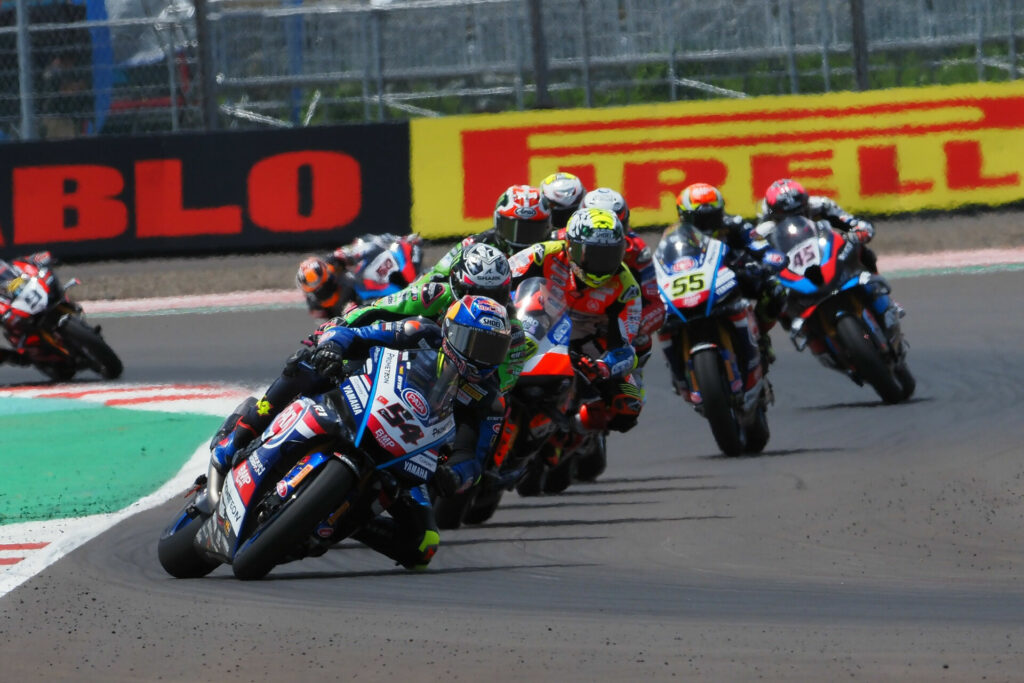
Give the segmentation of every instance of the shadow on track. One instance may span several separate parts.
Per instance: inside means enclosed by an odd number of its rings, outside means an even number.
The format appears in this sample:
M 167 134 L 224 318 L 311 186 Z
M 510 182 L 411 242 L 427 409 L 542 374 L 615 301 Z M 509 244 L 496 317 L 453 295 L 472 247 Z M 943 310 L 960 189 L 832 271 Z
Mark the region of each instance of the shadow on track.
M 514 522 L 510 521 L 496 522 L 485 524 L 486 528 L 494 529 L 501 528 L 530 528 L 576 526 L 605 526 L 640 523 L 649 523 L 720 520 L 733 519 L 733 516 L 715 515 L 703 515 L 701 516 L 657 517 L 643 517 L 608 519 L 581 519 L 559 520 L 545 519 L 532 521 L 528 520 Z
M 497 566 L 475 567 L 431 568 L 425 571 L 412 571 L 399 567 L 382 570 L 338 571 L 322 571 L 279 573 L 273 573 L 258 581 L 262 582 L 312 580 L 399 576 L 404 577 L 425 577 L 450 574 L 464 574 L 527 569 L 531 570 L 542 569 L 558 569 L 600 566 L 594 563 L 548 563 L 542 564 L 504 565 Z M 238 581 L 232 576 L 226 575 L 212 578 Z
M 744 454 L 736 456 L 730 456 L 720 453 L 708 454 L 696 456 L 698 459 L 711 460 L 734 461 L 756 459 L 766 457 L 783 457 L 793 455 L 820 453 L 830 453 L 843 452 L 849 450 L 845 448 L 797 448 L 795 449 L 786 449 L 766 450 L 760 453 L 756 453 Z
M 827 411 L 854 408 L 889 408 L 909 404 L 931 402 L 935 400 L 933 397 L 915 397 L 893 404 L 886 403 L 880 400 L 856 402 L 851 402 L 827 404 L 807 406 L 801 406 L 801 410 L 816 411 Z

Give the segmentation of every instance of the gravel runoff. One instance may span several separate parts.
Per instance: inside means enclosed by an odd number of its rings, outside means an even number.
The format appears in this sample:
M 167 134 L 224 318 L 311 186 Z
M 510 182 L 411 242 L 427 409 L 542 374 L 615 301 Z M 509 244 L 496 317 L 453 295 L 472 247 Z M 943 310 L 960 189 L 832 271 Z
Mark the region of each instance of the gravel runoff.
M 298 264 L 309 251 L 297 252 L 292 251 L 260 254 L 105 261 L 64 265 L 57 269 L 62 279 L 77 275 L 83 282 L 73 293 L 77 300 L 119 299 L 261 290 L 278 290 L 294 287 L 294 277 Z M 1024 245 L 1024 209 L 992 210 L 978 213 L 904 218 L 876 221 L 877 233 L 871 247 L 881 255 L 1018 246 Z M 424 263 L 433 265 L 455 240 L 436 240 L 426 244 Z M 654 230 L 641 233 L 652 247 L 657 243 L 660 233 Z

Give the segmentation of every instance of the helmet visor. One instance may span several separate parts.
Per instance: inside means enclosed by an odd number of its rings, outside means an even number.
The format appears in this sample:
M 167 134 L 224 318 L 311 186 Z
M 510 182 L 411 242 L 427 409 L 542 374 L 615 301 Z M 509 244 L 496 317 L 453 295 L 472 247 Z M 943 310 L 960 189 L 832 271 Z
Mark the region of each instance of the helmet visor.
M 585 273 L 598 276 L 609 276 L 615 273 L 622 262 L 626 248 L 624 242 L 616 244 L 590 244 L 574 242 L 570 244 L 570 257 Z
M 514 246 L 521 247 L 528 246 L 549 239 L 552 228 L 550 219 L 539 221 L 531 221 L 500 216 L 496 217 L 495 226 L 499 234 Z
M 447 340 L 452 349 L 465 360 L 480 368 L 498 365 L 506 358 L 510 344 L 510 335 L 461 325 L 452 325 L 447 332 Z

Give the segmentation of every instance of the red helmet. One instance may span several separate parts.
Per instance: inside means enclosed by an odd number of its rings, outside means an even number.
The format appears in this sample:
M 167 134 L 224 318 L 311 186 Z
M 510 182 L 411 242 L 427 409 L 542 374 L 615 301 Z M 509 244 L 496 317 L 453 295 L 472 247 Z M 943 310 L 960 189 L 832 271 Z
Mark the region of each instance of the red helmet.
M 514 250 L 519 250 L 541 241 L 549 239 L 552 228 L 550 207 L 547 200 L 538 188 L 527 185 L 512 185 L 499 198 L 494 211 L 494 227 L 501 238 Z
M 799 182 L 789 179 L 779 179 L 772 183 L 766 191 L 764 201 L 765 217 L 775 220 L 788 216 L 800 215 L 807 216 L 809 204 L 809 196 L 806 190 Z

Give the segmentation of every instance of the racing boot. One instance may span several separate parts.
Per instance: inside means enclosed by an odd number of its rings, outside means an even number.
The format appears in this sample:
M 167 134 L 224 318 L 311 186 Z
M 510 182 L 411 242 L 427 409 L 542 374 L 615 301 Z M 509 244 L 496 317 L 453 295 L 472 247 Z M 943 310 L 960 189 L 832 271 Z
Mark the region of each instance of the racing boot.
M 216 443 L 211 450 L 211 463 L 216 470 L 221 474 L 225 474 L 232 468 L 235 455 L 239 449 L 239 445 L 236 440 L 234 431 L 232 431 Z
M 426 568 L 439 547 L 440 539 L 432 508 L 426 493 L 421 486 L 402 494 L 388 510 L 390 517 L 380 516 L 374 518 L 353 535 L 355 539 L 393 560 L 407 569 L 421 570 Z

